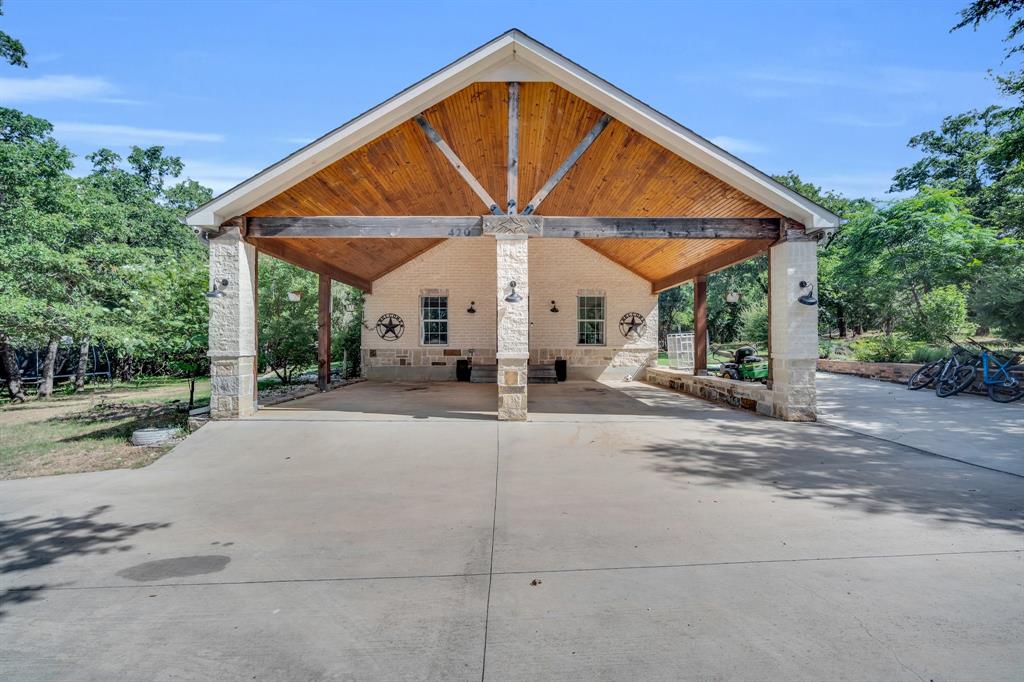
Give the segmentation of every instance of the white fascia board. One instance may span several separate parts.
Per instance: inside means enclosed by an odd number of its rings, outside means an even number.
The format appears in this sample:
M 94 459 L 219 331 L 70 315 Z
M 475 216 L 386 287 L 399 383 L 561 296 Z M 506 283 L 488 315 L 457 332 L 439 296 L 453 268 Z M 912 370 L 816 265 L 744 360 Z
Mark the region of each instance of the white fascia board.
M 804 224 L 809 232 L 835 229 L 839 224 L 838 216 L 791 190 L 666 116 L 543 45 L 519 33 L 517 37 L 516 59 L 546 73 L 553 81 L 683 158 L 740 190 L 781 214 Z
M 514 37 L 509 33 L 501 36 L 367 112 L 359 116 L 196 209 L 186 217 L 186 224 L 206 230 L 216 230 L 223 222 L 250 210 L 432 106 L 478 80 L 492 69 L 501 67 L 512 61 Z

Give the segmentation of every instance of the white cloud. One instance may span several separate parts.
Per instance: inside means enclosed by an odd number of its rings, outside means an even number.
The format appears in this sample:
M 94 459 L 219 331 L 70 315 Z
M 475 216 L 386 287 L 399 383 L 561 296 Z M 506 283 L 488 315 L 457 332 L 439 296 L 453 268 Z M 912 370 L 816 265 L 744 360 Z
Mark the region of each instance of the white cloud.
M 755 154 L 767 152 L 767 148 L 753 141 L 727 136 L 717 136 L 710 138 L 710 142 L 734 154 Z
M 9 103 L 47 101 L 53 100 L 100 101 L 114 103 L 136 103 L 132 100 L 127 100 L 110 97 L 118 91 L 111 83 L 100 77 L 86 77 L 71 75 L 49 75 L 36 78 L 0 78 L 0 102 Z
M 204 185 L 212 188 L 216 196 L 259 172 L 260 168 L 241 164 L 204 160 L 194 160 L 184 159 L 184 169 L 183 176 L 191 178 Z
M 790 95 L 795 96 L 815 90 L 854 90 L 891 96 L 918 96 L 947 90 L 951 88 L 971 86 L 983 80 L 985 73 L 979 71 L 890 66 L 859 69 L 855 71 L 842 69 L 795 69 L 790 67 L 760 68 L 739 72 L 738 77 L 750 83 L 761 84 L 760 89 L 756 86 L 749 92 L 757 96 L 764 96 L 767 92 L 772 96 Z
M 839 174 L 821 177 L 813 176 L 812 181 L 826 190 L 833 190 L 850 197 L 886 198 L 891 199 L 901 196 L 899 193 L 887 194 L 892 182 L 893 173 L 885 171 L 872 172 Z
M 55 136 L 63 140 L 73 140 L 97 145 L 116 146 L 181 143 L 195 142 L 216 143 L 224 141 L 224 136 L 217 133 L 210 133 L 138 127 L 122 125 L 100 124 L 73 122 L 54 122 Z

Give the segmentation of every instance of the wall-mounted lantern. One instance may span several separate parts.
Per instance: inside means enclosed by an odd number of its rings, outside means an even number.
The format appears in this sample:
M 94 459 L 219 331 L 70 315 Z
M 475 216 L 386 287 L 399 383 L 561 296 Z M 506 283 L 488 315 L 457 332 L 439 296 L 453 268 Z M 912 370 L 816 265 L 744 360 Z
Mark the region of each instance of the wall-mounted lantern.
M 550 312 L 554 313 L 558 313 L 560 311 L 559 310 L 554 299 L 553 301 L 552 299 L 551 304 Z
M 475 301 L 471 301 L 471 303 L 469 307 L 466 312 L 470 314 L 475 314 L 476 312 L 475 305 Z
M 814 295 L 813 285 L 805 281 L 801 281 L 799 284 L 802 295 L 797 299 L 799 303 L 810 306 L 817 305 L 818 302 Z
M 213 289 L 210 291 L 203 294 L 208 298 L 219 298 L 225 295 L 224 289 L 228 286 L 229 280 L 225 278 L 218 280 L 214 280 Z
M 516 290 L 517 283 L 514 281 L 512 281 L 508 284 L 512 291 L 509 295 L 505 297 L 504 301 L 511 303 L 517 303 L 523 301 L 522 297 Z

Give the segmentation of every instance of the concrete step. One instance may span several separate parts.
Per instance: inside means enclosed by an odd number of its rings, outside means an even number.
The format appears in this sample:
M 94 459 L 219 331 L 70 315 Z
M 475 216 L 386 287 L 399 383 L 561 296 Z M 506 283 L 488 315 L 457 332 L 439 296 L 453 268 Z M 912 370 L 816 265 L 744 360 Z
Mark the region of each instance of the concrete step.
M 554 365 L 528 365 L 528 383 L 533 384 L 557 384 L 557 376 Z

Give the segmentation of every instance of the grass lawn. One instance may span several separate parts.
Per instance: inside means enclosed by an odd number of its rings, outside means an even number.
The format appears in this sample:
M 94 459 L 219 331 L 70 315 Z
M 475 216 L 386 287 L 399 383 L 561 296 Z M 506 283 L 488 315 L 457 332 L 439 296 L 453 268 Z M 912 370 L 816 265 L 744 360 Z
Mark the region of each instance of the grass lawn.
M 148 465 L 170 450 L 173 445 L 149 447 L 133 447 L 129 440 L 133 430 L 153 426 L 184 426 L 187 416 L 184 411 L 188 398 L 188 382 L 180 379 L 155 378 L 129 383 L 93 384 L 80 394 L 57 393 L 48 400 L 31 399 L 23 404 L 0 403 L 0 479 L 6 479 L 122 468 L 136 468 Z M 196 404 L 207 404 L 209 399 L 209 380 L 201 380 L 196 386 Z

